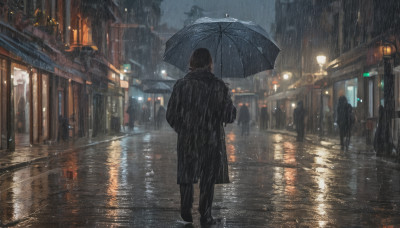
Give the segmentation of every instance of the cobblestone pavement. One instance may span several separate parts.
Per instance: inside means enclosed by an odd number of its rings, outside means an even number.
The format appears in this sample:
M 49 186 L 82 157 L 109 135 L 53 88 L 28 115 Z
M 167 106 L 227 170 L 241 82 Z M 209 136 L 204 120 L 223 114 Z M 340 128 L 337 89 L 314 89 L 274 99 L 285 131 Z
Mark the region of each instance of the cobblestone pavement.
M 324 146 L 323 142 L 316 144 L 309 140 L 303 143 L 296 142 L 291 134 L 254 131 L 249 136 L 241 137 L 236 125 L 226 129 L 228 157 L 230 168 L 231 184 L 216 185 L 213 212 L 214 217 L 222 217 L 222 223 L 215 227 L 395 227 L 400 226 L 400 164 L 377 159 L 371 150 L 351 147 L 349 151 L 340 151 L 334 146 Z M 176 134 L 168 129 L 136 135 L 105 143 L 74 149 L 64 153 L 56 154 L 49 159 L 32 162 L 27 166 L 0 174 L 0 218 L 2 226 L 37 227 L 183 227 L 179 214 L 179 189 L 176 183 Z M 197 211 L 199 190 L 195 187 L 194 227 L 199 227 L 199 216 Z

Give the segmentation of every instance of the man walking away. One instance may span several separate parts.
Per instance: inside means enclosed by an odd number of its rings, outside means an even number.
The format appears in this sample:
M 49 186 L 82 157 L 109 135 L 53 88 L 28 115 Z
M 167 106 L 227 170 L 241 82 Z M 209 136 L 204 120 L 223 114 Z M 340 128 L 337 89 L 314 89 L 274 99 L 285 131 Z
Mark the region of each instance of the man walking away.
M 231 123 L 235 120 L 236 114 L 236 109 L 233 105 L 229 92 L 229 89 L 223 81 L 212 74 L 212 59 L 208 49 L 201 48 L 194 51 L 190 60 L 190 72 L 183 78 L 177 81 L 175 85 L 168 104 L 166 118 L 171 127 L 178 133 L 177 153 L 178 157 L 178 161 L 177 182 L 180 186 L 181 204 L 181 216 L 184 221 L 190 223 L 193 221 L 191 212 L 193 201 L 193 183 L 197 183 L 200 178 L 200 193 L 199 202 L 200 222 L 202 226 L 212 225 L 217 223 L 211 215 L 211 211 L 214 193 L 214 184 L 219 183 L 229 183 L 229 178 L 227 166 L 227 159 L 225 143 L 225 137 L 223 124 Z
M 298 142 L 302 142 L 304 139 L 304 123 L 305 111 L 303 107 L 303 102 L 301 101 L 300 100 L 297 104 L 297 106 L 294 111 L 293 116 L 294 123 L 296 127 L 297 136 L 297 140 Z

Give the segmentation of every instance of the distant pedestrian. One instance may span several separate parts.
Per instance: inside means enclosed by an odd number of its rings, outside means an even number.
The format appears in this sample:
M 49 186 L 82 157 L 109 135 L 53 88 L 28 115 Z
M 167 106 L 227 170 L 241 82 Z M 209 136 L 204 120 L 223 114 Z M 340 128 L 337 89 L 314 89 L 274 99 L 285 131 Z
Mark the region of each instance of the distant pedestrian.
M 142 108 L 142 112 L 141 115 L 142 113 L 141 119 L 142 117 L 142 122 L 145 126 L 147 130 L 148 126 L 149 128 L 150 116 L 151 115 L 150 112 L 149 108 L 145 105 L 144 104 Z
M 212 59 L 208 49 L 201 48 L 194 51 L 190 60 L 190 72 L 183 78 L 177 81 L 175 85 L 168 104 L 166 118 L 171 127 L 178 133 L 178 143 L 177 147 L 178 163 L 177 182 L 180 186 L 181 204 L 181 216 L 183 220 L 190 223 L 193 221 L 191 212 L 193 201 L 193 183 L 197 183 L 200 178 L 200 192 L 199 203 L 200 221 L 201 225 L 212 225 L 217 223 L 211 215 L 211 211 L 214 193 L 214 184 L 219 183 L 229 183 L 229 177 L 227 167 L 227 159 L 223 124 L 231 123 L 235 120 L 236 114 L 236 109 L 233 104 L 229 93 L 229 89 L 223 81 L 212 74 Z
M 239 115 L 238 124 L 241 125 L 241 135 L 249 135 L 249 130 L 250 118 L 250 114 L 249 110 L 247 106 L 249 105 L 245 104 L 240 108 Z
M 160 106 L 157 112 L 156 121 L 156 129 L 161 129 L 163 124 L 163 120 L 164 121 L 166 117 L 165 114 L 166 116 L 166 111 L 164 107 L 165 106 Z
M 304 139 L 304 133 L 305 123 L 304 125 L 305 110 L 303 106 L 303 102 L 301 101 L 300 100 L 297 104 L 297 106 L 294 110 L 293 114 L 293 118 L 296 129 L 297 135 L 297 140 L 298 142 L 302 142 Z
M 337 123 L 339 127 L 341 150 L 348 149 L 351 133 L 351 127 L 353 119 L 352 114 L 352 108 L 350 104 L 350 107 L 345 96 L 341 96 L 338 101 L 337 112 Z
M 260 113 L 260 129 L 265 130 L 263 129 L 268 129 L 269 116 L 268 109 L 267 107 L 262 107 Z
M 135 114 L 134 103 L 132 99 L 130 99 L 129 105 L 126 112 L 127 112 L 129 116 L 128 127 L 130 131 L 134 130 L 134 129 Z
M 276 127 L 277 129 L 281 129 L 282 127 L 282 120 L 283 116 L 282 118 L 283 113 L 280 107 L 278 106 L 275 110 L 275 114 L 274 112 L 275 117 Z

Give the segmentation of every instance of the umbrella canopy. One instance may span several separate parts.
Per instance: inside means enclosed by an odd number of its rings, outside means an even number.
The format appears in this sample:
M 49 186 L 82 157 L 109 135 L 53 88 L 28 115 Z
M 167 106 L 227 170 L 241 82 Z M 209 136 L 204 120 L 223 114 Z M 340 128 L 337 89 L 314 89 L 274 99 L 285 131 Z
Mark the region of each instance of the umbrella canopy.
M 154 82 L 156 83 L 146 84 L 143 87 L 143 92 L 147 93 L 160 94 L 165 93 L 169 93 L 171 92 L 171 88 L 169 86 L 162 82 Z
M 184 71 L 188 71 L 190 57 L 194 50 L 201 48 L 207 48 L 210 52 L 212 56 L 214 65 L 214 74 L 218 77 L 244 77 L 255 74 L 262 71 L 274 68 L 275 60 L 280 50 L 264 29 L 252 22 L 241 21 L 233 18 L 223 18 L 219 19 L 205 18 L 200 18 L 190 25 L 177 32 L 167 41 L 164 56 L 164 61 L 169 63 Z

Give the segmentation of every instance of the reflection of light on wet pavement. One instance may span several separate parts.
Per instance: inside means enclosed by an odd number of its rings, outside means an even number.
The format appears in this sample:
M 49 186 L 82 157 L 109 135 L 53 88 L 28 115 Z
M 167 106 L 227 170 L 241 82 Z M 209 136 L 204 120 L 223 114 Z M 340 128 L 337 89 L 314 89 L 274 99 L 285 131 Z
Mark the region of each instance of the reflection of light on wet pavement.
M 332 171 L 327 167 L 329 162 L 329 157 L 328 159 L 329 151 L 325 148 L 319 148 L 315 151 L 316 157 L 314 158 L 315 166 L 315 171 L 316 177 L 314 178 L 315 182 L 318 187 L 318 191 L 317 189 L 316 194 L 314 205 L 315 204 L 316 211 L 320 217 L 319 226 L 322 227 L 326 226 L 326 221 L 323 220 L 326 219 L 327 213 L 326 209 L 332 206 L 327 206 L 328 200 L 326 200 L 326 197 L 329 193 L 329 186 L 327 182 L 332 175 Z
M 285 186 L 285 193 L 288 193 L 289 195 L 293 195 L 295 194 L 297 189 L 296 188 L 296 182 L 297 170 L 293 168 L 284 168 Z
M 230 131 L 226 136 L 226 148 L 227 152 L 228 162 L 232 162 L 232 163 L 236 162 L 236 150 L 234 144 L 236 141 L 236 136 L 233 131 Z
M 12 194 L 10 194 L 12 198 L 13 199 L 7 199 L 7 202 L 8 201 L 12 200 L 13 208 L 13 220 L 20 219 L 27 214 L 26 213 L 30 210 L 27 202 L 25 202 L 24 198 L 26 198 L 30 199 L 32 194 L 32 186 L 33 185 L 24 183 L 24 180 L 30 177 L 31 173 L 31 169 L 23 169 L 22 171 L 16 172 L 13 178 Z
M 283 160 L 283 155 L 282 146 L 279 144 L 273 144 L 274 148 L 273 149 L 274 156 L 274 160 L 278 161 Z
M 117 201 L 117 197 L 119 185 L 119 175 L 120 155 L 121 157 L 120 150 L 120 141 L 111 144 L 107 151 L 108 151 L 107 163 L 106 163 L 108 170 L 108 176 L 109 178 L 107 186 L 107 206 L 112 207 L 116 207 L 119 205 Z M 108 210 L 107 212 L 107 216 L 111 218 L 117 216 L 118 216 L 118 210 Z
M 144 143 L 145 142 L 150 142 L 151 140 L 151 135 L 152 134 L 149 133 L 145 134 L 142 138 Z

